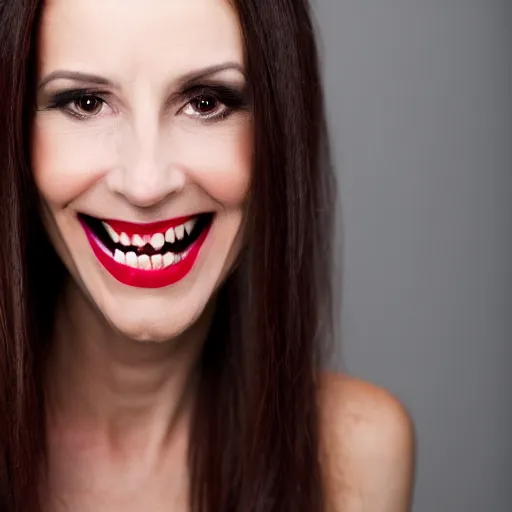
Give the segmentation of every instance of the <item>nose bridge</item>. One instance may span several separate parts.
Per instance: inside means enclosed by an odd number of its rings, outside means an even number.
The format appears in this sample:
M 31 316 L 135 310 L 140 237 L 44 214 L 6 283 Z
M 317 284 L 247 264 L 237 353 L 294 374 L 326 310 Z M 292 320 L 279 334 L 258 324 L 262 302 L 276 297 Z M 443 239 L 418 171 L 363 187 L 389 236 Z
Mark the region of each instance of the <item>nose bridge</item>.
M 169 152 L 165 146 L 171 141 L 164 141 L 157 116 L 152 116 L 147 114 L 130 125 L 122 140 L 120 151 L 120 164 L 115 177 L 112 181 L 112 188 L 123 195 L 131 202 L 137 206 L 146 207 L 151 206 L 161 201 L 168 195 L 180 189 L 184 183 L 184 177 L 171 165 Z
M 127 182 L 149 186 L 153 185 L 162 179 L 165 165 L 159 150 L 159 141 L 160 135 L 157 120 L 147 118 L 134 123 L 130 133 L 130 137 L 126 137 L 123 152 L 124 156 L 123 161 L 123 167 Z
M 157 123 L 144 123 L 144 125 L 134 127 L 131 131 L 131 135 L 125 142 L 126 146 L 124 150 L 125 157 L 123 163 L 124 171 L 130 181 L 151 183 L 158 180 L 163 171 L 163 163 L 161 157 L 158 153 L 159 140 L 159 134 L 158 130 L 154 125 Z

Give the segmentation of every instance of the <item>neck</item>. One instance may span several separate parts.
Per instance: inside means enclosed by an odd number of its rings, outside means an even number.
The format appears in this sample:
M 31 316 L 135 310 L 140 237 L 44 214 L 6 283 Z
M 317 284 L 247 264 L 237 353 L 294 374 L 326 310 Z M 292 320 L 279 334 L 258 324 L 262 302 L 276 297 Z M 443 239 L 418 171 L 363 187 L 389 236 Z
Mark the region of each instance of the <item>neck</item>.
M 151 445 L 158 451 L 178 427 L 190 416 L 194 395 L 197 363 L 211 320 L 211 311 L 207 311 L 200 320 L 176 338 L 163 343 L 137 342 L 127 338 L 114 329 L 78 289 L 70 284 L 57 310 L 54 338 L 47 373 L 50 420 L 65 430 L 69 428 L 92 431 L 104 442 L 116 445 L 116 449 L 124 450 L 140 442 L 146 448 Z

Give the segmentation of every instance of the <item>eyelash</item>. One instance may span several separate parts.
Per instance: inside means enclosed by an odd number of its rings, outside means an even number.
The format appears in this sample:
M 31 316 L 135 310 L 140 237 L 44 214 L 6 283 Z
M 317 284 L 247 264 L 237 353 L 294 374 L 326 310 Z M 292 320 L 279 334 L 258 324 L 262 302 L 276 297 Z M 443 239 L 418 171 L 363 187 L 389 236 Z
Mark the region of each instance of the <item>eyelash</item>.
M 247 106 L 247 102 L 243 93 L 237 89 L 224 85 L 211 85 L 207 86 L 194 86 L 180 93 L 181 100 L 186 102 L 179 110 L 179 114 L 183 111 L 195 101 L 207 99 L 212 99 L 216 102 L 216 106 L 221 105 L 224 107 L 220 113 L 214 114 L 202 114 L 198 112 L 190 116 L 198 119 L 203 122 L 214 122 L 226 119 L 232 114 L 237 111 L 244 110 Z M 76 111 L 76 104 L 78 101 L 90 98 L 98 101 L 102 104 L 108 104 L 105 98 L 108 94 L 101 90 L 87 89 L 72 89 L 57 93 L 53 95 L 47 108 L 51 110 L 60 110 L 78 120 L 86 121 L 97 116 L 99 114 L 81 114 Z M 69 107 L 73 104 L 75 105 L 75 110 Z

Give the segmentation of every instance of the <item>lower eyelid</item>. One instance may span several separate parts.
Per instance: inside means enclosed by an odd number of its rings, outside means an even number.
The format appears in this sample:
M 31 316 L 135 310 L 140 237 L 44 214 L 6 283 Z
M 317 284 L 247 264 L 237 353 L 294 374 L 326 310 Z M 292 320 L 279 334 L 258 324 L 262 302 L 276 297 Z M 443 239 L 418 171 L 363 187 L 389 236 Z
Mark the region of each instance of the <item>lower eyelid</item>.
M 211 114 L 202 114 L 196 111 L 192 108 L 190 104 L 186 106 L 183 112 L 189 117 L 201 119 L 205 120 L 223 117 L 226 113 L 228 113 L 232 110 L 224 104 L 220 103 L 222 106 L 219 111 Z M 186 113 L 187 108 L 193 112 L 189 113 Z
M 112 112 L 110 112 L 116 114 L 113 108 L 108 105 L 106 101 L 100 99 L 101 103 L 102 103 L 102 107 L 99 112 L 95 114 L 91 114 L 81 113 L 79 109 L 72 105 L 74 102 L 69 103 L 67 106 L 61 107 L 63 111 L 64 110 L 69 113 L 76 118 L 83 119 L 91 119 L 99 117 L 103 117 L 106 115 L 110 115 L 110 113 L 104 114 L 103 113 L 105 106 L 109 108 Z
M 115 109 L 111 107 L 105 99 L 98 97 L 102 104 L 101 110 L 95 114 L 82 113 L 76 105 L 77 100 L 72 100 L 64 105 L 54 105 L 50 108 L 59 110 L 76 120 L 89 120 L 106 117 L 118 113 Z M 226 105 L 220 100 L 219 101 L 220 110 L 211 114 L 202 114 L 196 111 L 189 102 L 182 111 L 188 117 L 197 120 L 206 122 L 210 121 L 223 120 L 230 116 L 237 109 L 233 109 Z M 186 112 L 188 108 L 189 112 Z

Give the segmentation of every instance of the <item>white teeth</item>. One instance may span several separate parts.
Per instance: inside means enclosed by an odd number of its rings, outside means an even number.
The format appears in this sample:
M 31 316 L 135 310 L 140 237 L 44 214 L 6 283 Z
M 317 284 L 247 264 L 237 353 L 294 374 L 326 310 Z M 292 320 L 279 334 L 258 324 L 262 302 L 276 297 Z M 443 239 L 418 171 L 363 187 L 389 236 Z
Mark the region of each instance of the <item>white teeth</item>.
M 169 228 L 171 229 L 168 229 L 165 235 L 165 241 L 172 244 L 173 243 L 175 242 L 175 233 L 173 228 Z
M 114 243 L 119 243 L 126 247 L 132 246 L 137 247 L 142 247 L 148 243 L 149 243 L 158 251 L 164 246 L 165 242 L 173 243 L 177 240 L 182 240 L 185 236 L 185 234 L 190 235 L 192 232 L 197 222 L 197 218 L 188 221 L 182 225 L 168 229 L 165 235 L 161 233 L 153 234 L 150 239 L 149 236 L 143 237 L 137 234 L 130 237 L 125 232 L 118 234 L 107 222 L 102 222 L 103 226 Z
M 115 250 L 114 259 L 115 261 L 122 264 L 126 264 L 126 257 L 124 253 L 118 249 Z
M 151 256 L 145 254 L 138 256 L 132 251 L 125 254 L 120 250 L 116 248 L 114 255 L 114 260 L 119 263 L 126 265 L 133 268 L 137 268 L 145 270 L 160 269 L 168 267 L 179 262 L 187 256 L 188 252 L 183 253 L 178 255 L 170 252 L 165 253 L 163 256 L 160 254 L 155 254 Z
M 132 239 L 131 244 L 132 245 L 136 247 L 142 247 L 145 245 L 145 241 L 143 240 L 141 236 L 136 234 L 137 235 L 133 235 Z
M 166 267 L 172 265 L 174 262 L 174 254 L 169 252 L 163 256 L 163 263 L 164 267 Z
M 119 235 L 116 232 L 110 225 L 105 222 L 102 222 L 103 225 L 109 235 L 113 241 L 114 243 L 118 243 L 120 239 Z
M 129 246 L 131 245 L 131 241 L 130 237 L 127 234 L 123 232 L 120 236 L 120 241 L 123 246 Z
M 189 236 L 190 235 L 196 223 L 196 219 L 193 219 L 188 221 L 184 224 L 185 230 Z
M 150 243 L 154 248 L 154 249 L 158 251 L 159 250 L 163 247 L 165 243 L 165 239 L 163 234 L 159 233 L 152 235 Z
M 184 229 L 185 231 L 184 225 L 180 225 L 180 226 L 175 227 L 175 231 L 176 237 L 178 240 L 182 240 L 184 237 Z
M 128 252 L 126 255 L 126 265 L 134 268 L 138 268 L 138 265 L 137 256 L 135 252 Z
M 152 256 L 151 255 L 151 260 L 152 268 L 155 269 L 161 269 L 163 266 L 163 258 L 161 254 L 156 254 Z
M 138 260 L 138 268 L 143 269 L 151 269 L 151 261 L 149 256 L 147 255 L 142 255 L 137 258 Z

